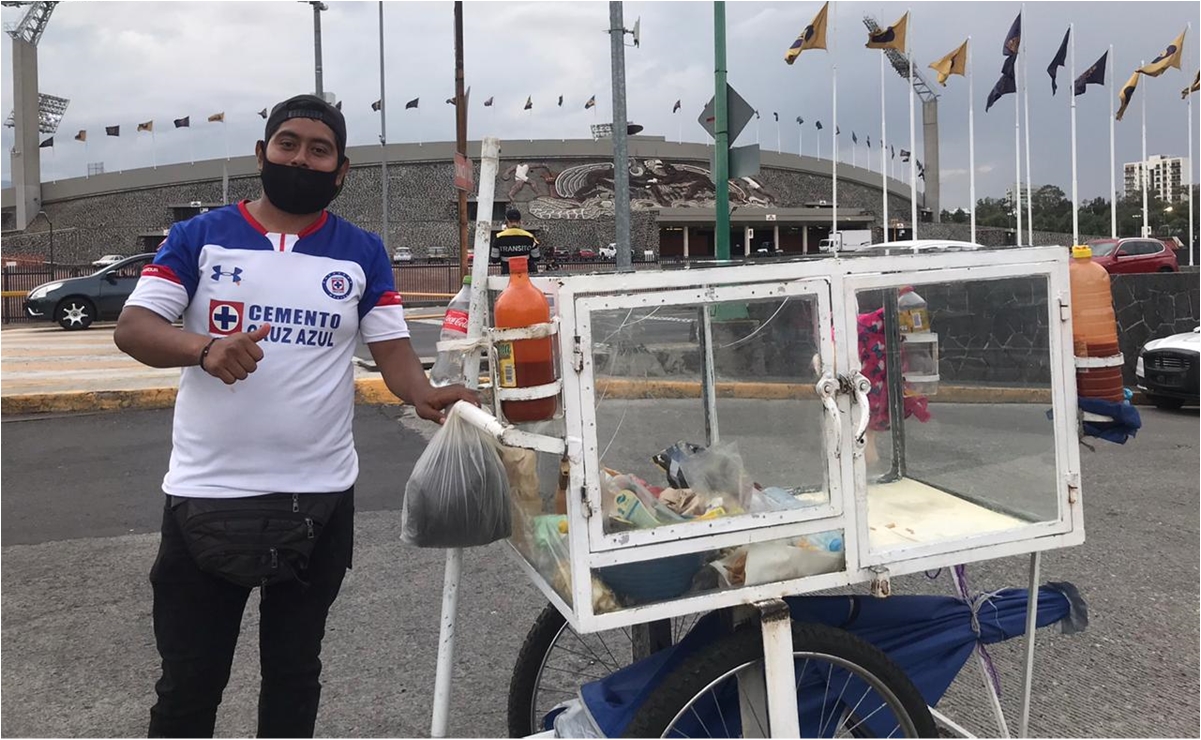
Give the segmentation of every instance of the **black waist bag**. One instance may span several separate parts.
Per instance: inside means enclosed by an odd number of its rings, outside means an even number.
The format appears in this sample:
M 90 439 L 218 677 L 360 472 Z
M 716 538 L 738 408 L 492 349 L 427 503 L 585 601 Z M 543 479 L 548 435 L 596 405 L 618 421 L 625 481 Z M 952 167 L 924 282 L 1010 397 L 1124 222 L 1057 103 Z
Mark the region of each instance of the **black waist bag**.
M 174 497 L 173 511 L 189 552 L 202 571 L 245 587 L 266 586 L 295 580 L 306 586 L 304 578 L 314 546 L 344 497 L 340 492 L 314 494 L 279 494 L 242 498 L 220 499 Z

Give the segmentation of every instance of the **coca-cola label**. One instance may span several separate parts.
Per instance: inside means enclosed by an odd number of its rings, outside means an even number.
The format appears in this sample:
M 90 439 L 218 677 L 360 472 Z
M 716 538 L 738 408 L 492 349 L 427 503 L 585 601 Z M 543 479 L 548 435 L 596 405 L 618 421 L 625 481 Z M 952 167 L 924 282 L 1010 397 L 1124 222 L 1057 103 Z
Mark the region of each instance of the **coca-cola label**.
M 445 315 L 442 330 L 458 333 L 466 335 L 468 330 L 468 312 L 457 310 L 448 310 Z

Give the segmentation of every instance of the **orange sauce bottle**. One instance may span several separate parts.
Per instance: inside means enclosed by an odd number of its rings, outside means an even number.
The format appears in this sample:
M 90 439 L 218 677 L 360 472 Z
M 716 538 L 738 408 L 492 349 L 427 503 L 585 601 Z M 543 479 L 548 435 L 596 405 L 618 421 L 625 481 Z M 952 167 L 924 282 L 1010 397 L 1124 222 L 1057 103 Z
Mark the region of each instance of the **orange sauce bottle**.
M 534 387 L 554 382 L 553 337 L 496 343 L 498 387 L 506 389 Z M 514 257 L 509 260 L 510 282 L 494 303 L 495 328 L 522 328 L 550 321 L 549 305 L 544 294 L 531 283 L 528 272 L 528 257 Z M 557 397 L 523 401 L 502 401 L 502 412 L 509 421 L 517 423 L 550 420 L 557 410 Z

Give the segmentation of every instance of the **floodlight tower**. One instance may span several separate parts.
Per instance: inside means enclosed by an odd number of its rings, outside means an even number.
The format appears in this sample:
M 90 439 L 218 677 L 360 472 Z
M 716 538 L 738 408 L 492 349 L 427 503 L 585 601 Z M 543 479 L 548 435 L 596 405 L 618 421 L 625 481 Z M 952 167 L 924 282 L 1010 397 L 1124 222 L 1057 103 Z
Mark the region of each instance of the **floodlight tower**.
M 6 1 L 2 5 L 12 7 L 29 4 L 29 9 L 20 22 L 5 29 L 12 39 L 13 54 L 12 69 L 14 88 L 14 115 L 15 141 L 11 156 L 16 205 L 16 229 L 24 230 L 41 209 L 39 133 L 49 127 L 49 133 L 55 132 L 65 106 L 64 102 L 56 112 L 49 111 L 44 123 L 38 91 L 37 45 L 58 2 L 41 2 L 27 3 Z
M 938 143 L 938 96 L 919 71 L 919 66 L 915 60 L 913 64 L 913 79 L 909 81 L 922 104 L 922 115 L 925 175 L 924 202 L 925 207 L 931 210 L 935 222 L 940 221 L 939 151 Z M 883 50 L 893 68 L 903 79 L 909 80 L 910 66 L 909 58 L 902 52 L 890 48 Z M 871 15 L 865 15 L 863 21 L 872 34 L 882 29 Z M 910 155 L 916 157 L 916 151 Z

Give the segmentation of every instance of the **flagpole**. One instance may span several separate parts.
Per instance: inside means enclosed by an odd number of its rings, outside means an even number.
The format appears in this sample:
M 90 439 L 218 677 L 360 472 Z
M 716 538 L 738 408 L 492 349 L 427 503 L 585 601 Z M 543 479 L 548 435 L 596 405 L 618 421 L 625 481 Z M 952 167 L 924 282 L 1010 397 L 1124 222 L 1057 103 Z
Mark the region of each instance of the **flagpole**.
M 1149 237 L 1150 233 L 1148 217 L 1148 186 L 1149 174 L 1147 170 L 1146 131 L 1146 100 L 1147 86 L 1144 84 L 1144 93 L 1140 96 L 1142 116 L 1141 155 L 1142 160 L 1140 167 L 1142 186 L 1142 227 L 1140 231 L 1140 236 Z M 1145 60 L 1141 60 L 1140 69 L 1146 65 Z
M 776 124 L 777 130 L 777 152 L 781 154 L 782 150 L 780 124 L 777 116 Z
M 832 226 L 830 235 L 832 240 L 832 250 L 836 255 L 840 244 L 837 239 L 838 223 L 837 209 L 838 205 L 838 150 L 837 135 L 838 129 L 837 120 L 837 58 L 835 54 L 836 22 L 836 3 L 831 0 L 830 35 L 830 55 L 832 63 L 832 112 L 834 128 L 833 145 L 834 152 L 832 170 Z
M 975 158 L 974 133 L 974 84 L 972 60 L 972 50 L 971 35 L 968 39 L 967 62 L 967 71 L 969 90 L 968 118 L 969 122 L 969 161 L 970 241 L 975 245 L 977 237 L 976 221 Z
M 151 131 L 152 135 L 152 168 L 157 169 L 156 141 L 156 135 L 152 127 Z
M 881 131 L 882 129 L 881 152 L 882 171 L 881 169 L 882 190 L 883 242 L 891 241 L 889 230 L 888 175 L 888 165 L 886 143 L 887 139 L 886 116 L 885 71 L 884 53 L 882 50 L 879 55 L 880 69 Z
M 1076 72 L 1074 23 L 1070 23 L 1069 27 L 1070 43 L 1070 75 L 1071 87 L 1069 94 L 1071 98 L 1070 109 L 1071 131 L 1071 156 L 1072 176 L 1071 180 L 1072 198 L 1072 209 L 1073 245 L 1080 244 L 1079 227 L 1079 210 L 1077 168 L 1077 131 L 1075 86 Z
M 1020 92 L 1017 88 L 1020 76 L 1015 68 L 1014 72 L 1015 92 L 1015 149 L 1016 181 L 1014 193 L 1014 205 L 1016 213 L 1016 246 L 1022 246 L 1023 233 L 1021 196 L 1022 192 L 1021 157 L 1020 105 L 1021 99 Z M 1024 22 L 1024 5 L 1022 14 Z
M 1107 59 L 1108 69 L 1108 81 L 1107 90 L 1109 94 L 1111 105 L 1109 120 L 1110 168 L 1110 206 L 1111 238 L 1117 239 L 1116 212 L 1116 165 L 1114 132 L 1116 111 L 1114 107 L 1115 99 L 1112 93 L 1115 69 L 1113 45 L 1109 45 L 1109 55 Z
M 914 64 L 912 54 L 911 34 L 906 33 L 906 53 L 909 63 L 909 72 L 907 83 L 909 90 L 910 154 L 911 224 L 910 236 L 912 240 L 917 240 L 918 207 L 916 178 L 916 160 L 915 115 Z M 907 16 L 912 10 L 907 9 Z
M 1188 266 L 1194 266 L 1194 229 L 1193 178 L 1194 167 L 1193 156 L 1193 109 L 1192 104 L 1193 94 L 1190 90 L 1187 98 L 1188 118 L 1188 185 L 1186 192 L 1188 203 L 1188 210 L 1189 228 L 1188 235 L 1189 241 L 1187 246 L 1188 256 Z
M 1019 57 L 1023 76 L 1022 87 L 1024 118 L 1024 134 L 1026 175 L 1027 217 L 1027 226 L 1029 237 L 1029 246 L 1034 246 L 1032 206 L 1032 184 L 1030 150 L 1029 98 L 1028 61 L 1025 54 L 1027 47 L 1026 38 L 1028 30 L 1024 14 L 1025 4 L 1022 4 L 1023 24 L 1021 38 L 1019 43 L 1022 53 Z

